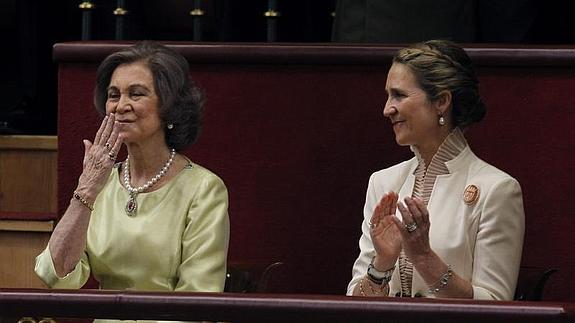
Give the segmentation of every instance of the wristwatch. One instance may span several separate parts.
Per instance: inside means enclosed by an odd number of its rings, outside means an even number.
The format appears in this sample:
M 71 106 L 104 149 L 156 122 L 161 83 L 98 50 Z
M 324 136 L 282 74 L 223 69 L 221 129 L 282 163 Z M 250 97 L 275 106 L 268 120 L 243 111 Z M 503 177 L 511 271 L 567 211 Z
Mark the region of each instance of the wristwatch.
M 395 268 L 395 266 L 385 271 L 381 271 L 377 270 L 373 264 L 373 258 L 372 260 L 368 267 L 367 271 L 367 275 L 370 280 L 374 283 L 380 285 L 384 285 L 388 283 L 390 281 Z

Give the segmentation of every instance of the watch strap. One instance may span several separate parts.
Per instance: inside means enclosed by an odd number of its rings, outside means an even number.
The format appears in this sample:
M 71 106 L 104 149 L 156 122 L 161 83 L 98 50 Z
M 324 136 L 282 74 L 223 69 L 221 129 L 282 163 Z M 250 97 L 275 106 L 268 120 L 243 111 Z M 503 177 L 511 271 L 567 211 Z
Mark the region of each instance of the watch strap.
M 367 272 L 367 276 L 369 280 L 376 284 L 380 285 L 384 285 L 388 283 L 390 281 L 394 271 L 395 267 L 395 266 L 387 270 L 383 271 L 381 271 L 377 270 L 373 264 L 373 258 L 372 261 L 368 266 Z

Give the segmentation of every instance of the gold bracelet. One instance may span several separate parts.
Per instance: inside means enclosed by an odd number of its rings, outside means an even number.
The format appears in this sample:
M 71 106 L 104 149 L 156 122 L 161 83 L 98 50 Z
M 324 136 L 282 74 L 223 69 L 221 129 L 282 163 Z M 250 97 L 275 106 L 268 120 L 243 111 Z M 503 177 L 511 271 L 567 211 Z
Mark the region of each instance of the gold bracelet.
M 374 289 L 373 284 L 374 283 L 369 280 L 371 279 L 368 279 L 367 282 L 371 292 L 373 296 L 379 296 L 384 294 L 384 289 L 383 285 L 381 285 L 377 284 L 377 286 L 378 290 Z
M 364 289 L 364 283 L 367 283 L 369 287 L 371 294 L 371 296 L 385 296 L 385 287 L 378 285 L 378 290 L 374 289 L 374 288 L 371 281 L 367 278 L 366 277 L 362 277 L 358 283 L 359 287 L 360 295 L 363 296 L 367 296 Z
M 93 205 L 91 204 L 82 196 L 76 191 L 74 191 L 73 195 L 73 199 L 75 199 L 79 201 L 81 203 L 91 211 L 93 211 Z
M 366 296 L 365 292 L 363 288 L 363 284 L 364 278 L 361 278 L 359 282 L 359 288 L 361 296 Z

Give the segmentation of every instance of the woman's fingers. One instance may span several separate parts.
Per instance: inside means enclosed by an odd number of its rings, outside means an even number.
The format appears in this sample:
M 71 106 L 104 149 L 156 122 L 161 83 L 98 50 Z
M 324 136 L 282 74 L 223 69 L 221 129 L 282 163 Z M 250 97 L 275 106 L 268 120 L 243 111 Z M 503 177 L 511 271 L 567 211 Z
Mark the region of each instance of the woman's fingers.
M 412 199 L 417 206 L 421 213 L 421 217 L 423 225 L 424 224 L 428 224 L 430 223 L 429 218 L 429 213 L 427 208 L 425 204 L 422 199 L 417 198 Z
M 387 194 L 384 194 L 384 195 L 376 206 L 373 212 L 372 216 L 370 220 L 369 225 L 372 230 L 376 229 L 377 226 L 385 215 L 386 210 L 387 206 L 387 202 L 388 198 Z
M 409 235 L 409 232 L 408 232 L 405 224 L 401 220 L 396 217 L 393 217 L 393 221 L 395 224 L 395 225 L 401 236 L 406 237 Z
M 415 223 L 412 215 L 409 209 L 402 203 L 398 203 L 398 208 L 400 212 L 404 226 L 406 226 Z
M 384 216 L 392 215 L 396 213 L 397 194 L 394 192 L 389 192 L 385 194 L 382 200 L 384 208 L 383 210 Z
M 111 134 L 113 130 L 115 123 L 115 114 L 110 114 L 105 117 L 97 133 L 94 141 L 94 145 L 103 146 L 107 148 L 111 147 L 112 143 L 109 142 Z
M 410 222 L 406 222 L 406 226 L 413 222 L 416 224 L 422 224 L 422 212 L 419 208 L 419 205 L 415 202 L 413 198 L 407 197 L 405 199 L 405 205 L 409 211 L 409 215 L 411 215 L 411 220 Z
M 430 250 L 429 239 L 429 231 L 430 227 L 429 222 L 429 215 L 426 207 L 422 200 L 415 198 L 406 198 L 404 203 L 398 202 L 398 208 L 401 215 L 402 221 L 395 217 L 393 219 L 396 227 L 401 235 L 403 248 L 408 258 L 413 259 L 419 255 L 425 254 Z
M 429 216 L 427 208 L 422 200 L 418 198 L 411 198 L 407 197 L 405 200 L 406 205 L 411 215 L 414 222 L 420 225 L 427 224 L 429 223 Z
M 381 216 L 385 215 L 387 211 L 388 199 L 389 199 L 387 194 L 384 194 L 380 200 L 378 204 L 378 208 L 380 215 Z
M 90 145 L 90 148 L 95 147 L 99 147 L 91 153 L 96 156 L 101 156 L 115 162 L 117 154 L 121 147 L 122 141 L 119 135 L 119 130 L 120 124 L 115 121 L 115 114 L 111 114 L 104 117 L 100 127 L 97 132 L 95 138 L 94 143 Z M 99 159 L 101 157 L 95 157 Z
M 120 149 L 122 144 L 122 138 L 119 134 L 120 126 L 115 120 L 115 116 L 112 114 L 105 117 L 99 129 L 96 134 L 95 139 L 93 143 L 88 140 L 83 140 L 85 152 L 84 159 L 83 170 L 78 182 L 79 187 L 89 190 L 94 198 L 100 191 L 104 185 L 116 160 L 116 155 Z
M 84 148 L 84 152 L 83 165 L 85 165 L 88 159 L 88 151 L 89 153 L 91 146 L 92 148 L 92 143 L 88 140 L 84 139 L 83 142 Z
M 398 208 L 400 212 L 402 220 L 396 219 L 395 223 L 404 238 L 411 240 L 415 237 L 418 241 L 422 236 L 425 240 L 430 229 L 429 220 L 429 214 L 427 208 L 422 200 L 418 198 L 408 198 L 405 199 L 405 203 L 398 203 Z
M 100 140 L 97 144 L 104 146 L 106 146 L 106 148 L 111 147 L 112 143 L 108 141 L 110 140 L 110 136 L 113 130 L 115 122 L 115 116 L 114 114 L 110 114 L 107 121 L 101 136 Z
M 107 114 L 102 121 L 100 126 L 95 136 L 94 140 L 94 144 L 96 144 L 100 142 L 102 135 L 106 126 L 108 122 L 109 117 Z
M 396 212 L 397 208 L 398 196 L 398 194 L 394 192 L 390 192 L 392 193 L 392 200 L 390 205 L 390 209 L 388 213 L 388 215 L 392 215 L 394 216 Z
M 397 201 L 398 195 L 394 192 L 388 192 L 382 197 L 377 205 L 374 210 L 371 218 L 368 224 L 371 230 L 383 230 L 383 225 L 379 226 L 389 217 L 395 217 L 395 213 L 397 208 Z M 388 226 L 390 222 L 389 221 Z
M 381 217 L 387 216 L 395 214 L 396 208 L 397 198 L 397 194 L 393 192 L 387 192 L 389 193 L 385 193 L 378 204 L 377 208 L 379 212 Z
M 107 142 L 106 142 L 105 146 L 108 150 L 108 154 L 109 158 L 115 161 L 115 160 L 120 149 L 122 144 L 122 139 L 119 135 L 119 131 L 120 125 L 118 122 L 114 122 L 113 127 L 112 133 L 110 135 Z
M 376 207 L 373 212 L 373 213 L 369 222 L 369 226 L 371 230 L 375 229 L 380 220 L 381 210 L 382 206 L 381 201 L 380 202 Z
M 392 194 L 390 193 L 386 193 L 384 196 L 385 200 L 383 201 L 385 202 L 384 207 L 384 214 L 382 215 L 386 216 L 390 214 L 391 210 L 391 206 L 393 198 Z

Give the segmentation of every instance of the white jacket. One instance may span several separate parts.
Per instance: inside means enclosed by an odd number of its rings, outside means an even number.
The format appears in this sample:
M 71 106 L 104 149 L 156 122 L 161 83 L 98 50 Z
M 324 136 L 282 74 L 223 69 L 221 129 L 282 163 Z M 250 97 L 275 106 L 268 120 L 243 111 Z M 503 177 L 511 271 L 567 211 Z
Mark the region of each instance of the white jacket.
M 437 177 L 428 205 L 430 217 L 430 246 L 444 262 L 450 265 L 454 272 L 472 284 L 475 299 L 511 300 L 514 295 L 521 259 L 524 231 L 524 213 L 521 189 L 519 183 L 509 175 L 479 159 L 467 146 L 458 156 L 446 163 L 450 173 Z M 391 191 L 398 192 L 400 201 L 412 194 L 415 179 L 414 172 L 418 163 L 416 157 L 386 169 L 376 172 L 370 177 L 364 211 L 364 219 L 362 225 L 362 234 L 359 241 L 360 253 L 353 267 L 353 276 L 348 286 L 347 294 L 351 295 L 356 284 L 366 273 L 367 267 L 375 253 L 370 236 L 368 224 L 374 209 L 384 193 Z M 412 295 L 418 294 L 426 296 L 429 287 L 414 268 L 412 287 Z M 472 205 L 466 204 L 463 199 L 464 191 L 469 184 L 479 187 L 479 199 Z M 390 295 L 396 295 L 401 289 L 397 264 L 390 285 Z M 399 210 L 396 215 L 400 218 Z

